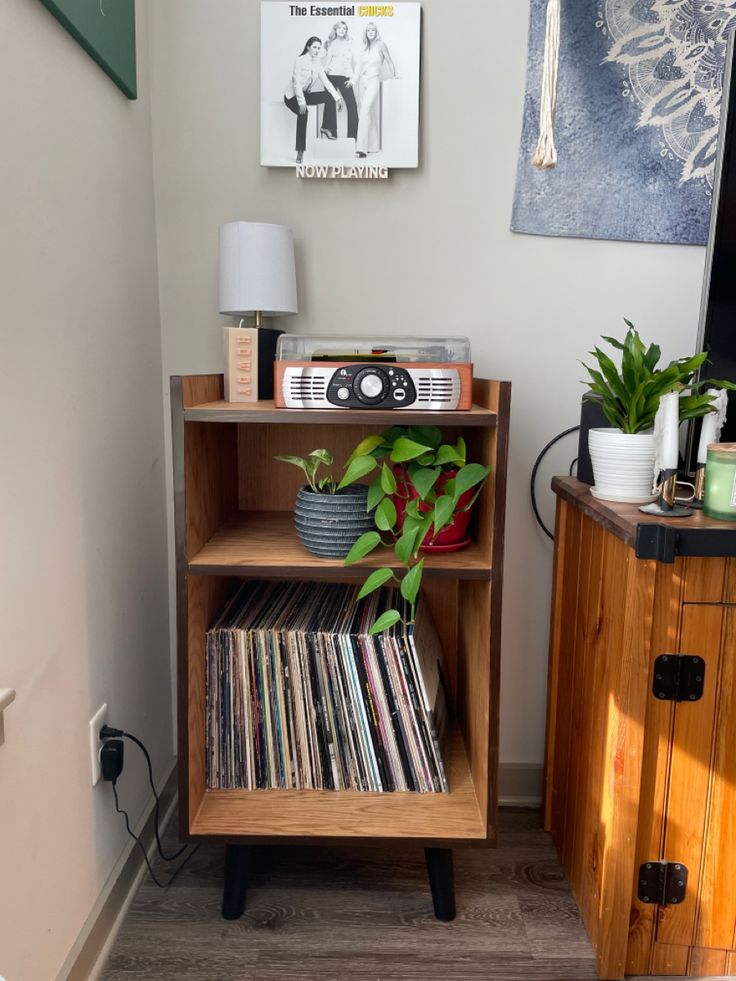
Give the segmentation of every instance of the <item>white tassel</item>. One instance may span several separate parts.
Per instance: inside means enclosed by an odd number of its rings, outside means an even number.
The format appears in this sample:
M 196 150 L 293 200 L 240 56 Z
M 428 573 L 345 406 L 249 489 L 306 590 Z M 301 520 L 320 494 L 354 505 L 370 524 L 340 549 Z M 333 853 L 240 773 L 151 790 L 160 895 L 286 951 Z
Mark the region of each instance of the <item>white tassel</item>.
M 540 114 L 540 135 L 532 161 L 533 165 L 539 168 L 549 168 L 555 166 L 557 159 L 557 153 L 554 142 L 554 123 L 556 107 L 560 36 L 561 0 L 549 0 L 546 15 L 546 29 Z

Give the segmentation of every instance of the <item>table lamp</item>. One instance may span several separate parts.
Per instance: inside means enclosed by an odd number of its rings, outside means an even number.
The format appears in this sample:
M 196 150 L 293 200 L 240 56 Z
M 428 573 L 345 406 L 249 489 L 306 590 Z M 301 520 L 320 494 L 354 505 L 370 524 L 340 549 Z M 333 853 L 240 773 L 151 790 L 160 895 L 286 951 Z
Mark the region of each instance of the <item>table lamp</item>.
M 263 326 L 263 318 L 297 313 L 297 302 L 293 236 L 290 229 L 280 225 L 239 221 L 224 224 L 220 230 L 219 308 L 221 313 L 242 317 L 255 315 L 254 326 L 244 327 L 242 318 L 239 327 L 226 327 L 224 331 L 225 363 L 225 400 L 235 402 L 252 402 L 273 397 L 273 366 L 277 339 L 284 331 Z

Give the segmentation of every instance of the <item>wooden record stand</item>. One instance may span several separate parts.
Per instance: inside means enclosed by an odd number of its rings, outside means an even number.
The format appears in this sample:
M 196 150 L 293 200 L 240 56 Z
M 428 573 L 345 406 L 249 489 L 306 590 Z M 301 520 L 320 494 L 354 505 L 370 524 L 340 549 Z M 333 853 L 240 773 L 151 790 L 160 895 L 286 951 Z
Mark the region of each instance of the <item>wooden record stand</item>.
M 368 843 L 424 846 L 436 916 L 451 920 L 455 910 L 451 847 L 494 843 L 496 832 L 498 747 L 498 704 L 503 551 L 510 383 L 475 379 L 470 411 L 314 410 L 279 409 L 271 402 L 236 404 L 224 402 L 222 375 L 171 378 L 177 579 L 178 725 L 180 834 L 183 841 L 219 840 L 227 844 L 223 916 L 234 919 L 243 913 L 247 878 L 247 845 Z M 301 482 L 297 470 L 274 461 L 275 454 L 305 455 L 316 447 L 327 447 L 341 462 L 365 436 L 396 424 L 440 426 L 449 441 L 464 436 L 469 459 L 489 465 L 492 473 L 475 505 L 470 546 L 458 552 L 425 557 L 423 596 L 432 609 L 444 650 L 444 664 L 454 721 L 444 758 L 450 793 L 382 793 L 304 790 L 209 790 L 205 782 L 206 693 L 205 684 L 205 641 L 207 629 L 244 578 L 361 581 L 371 567 L 397 564 L 392 551 L 384 550 L 349 568 L 339 559 L 318 559 L 303 549 L 294 532 L 293 504 Z

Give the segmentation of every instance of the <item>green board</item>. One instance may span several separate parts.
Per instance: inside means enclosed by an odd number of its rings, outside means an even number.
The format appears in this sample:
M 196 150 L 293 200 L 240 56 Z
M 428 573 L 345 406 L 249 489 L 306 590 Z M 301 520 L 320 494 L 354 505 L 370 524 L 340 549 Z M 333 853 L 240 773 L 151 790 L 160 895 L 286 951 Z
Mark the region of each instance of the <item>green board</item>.
M 40 0 L 130 99 L 136 99 L 135 0 Z

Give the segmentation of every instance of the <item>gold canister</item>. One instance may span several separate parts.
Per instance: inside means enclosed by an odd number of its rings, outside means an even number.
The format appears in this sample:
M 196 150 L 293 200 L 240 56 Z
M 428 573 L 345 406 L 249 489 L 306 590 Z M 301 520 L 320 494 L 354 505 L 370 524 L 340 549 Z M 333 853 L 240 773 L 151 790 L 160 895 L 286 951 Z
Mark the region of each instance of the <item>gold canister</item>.
M 736 443 L 714 443 L 708 445 L 705 473 L 705 490 L 703 506 L 703 513 L 716 519 L 736 521 Z

